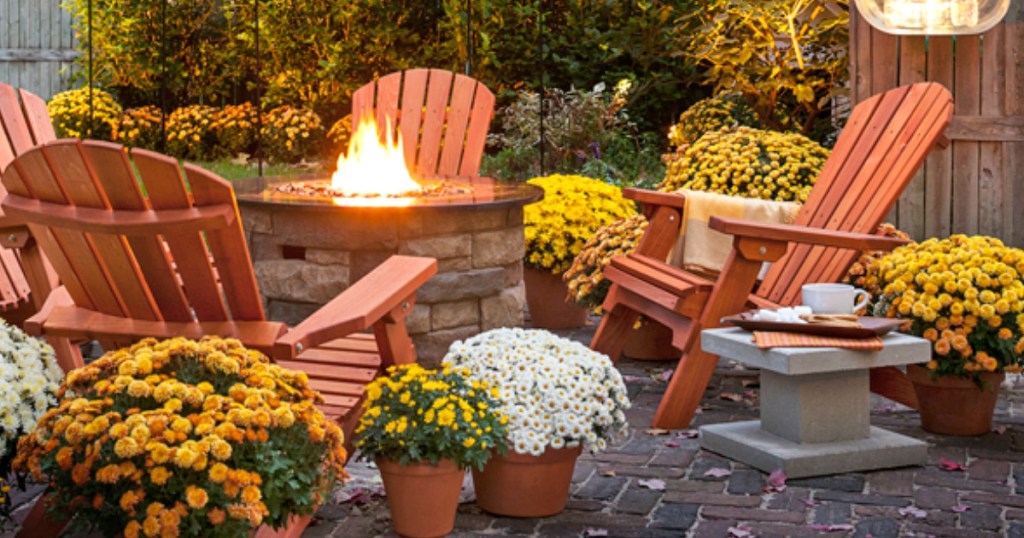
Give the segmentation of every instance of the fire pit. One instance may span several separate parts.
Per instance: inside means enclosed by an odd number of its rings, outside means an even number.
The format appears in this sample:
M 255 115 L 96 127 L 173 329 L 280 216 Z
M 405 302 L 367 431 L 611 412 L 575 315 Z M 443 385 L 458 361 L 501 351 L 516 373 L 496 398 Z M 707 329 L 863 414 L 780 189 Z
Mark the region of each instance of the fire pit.
M 397 171 L 345 172 L 371 178 L 369 186 L 385 188 L 342 193 L 324 177 L 270 177 L 236 180 L 234 184 L 259 286 L 271 319 L 296 324 L 393 254 L 424 255 L 439 259 L 439 273 L 419 290 L 415 307 L 406 322 L 421 358 L 428 363 L 437 363 L 452 342 L 497 327 L 523 324 L 524 289 L 522 282 L 522 261 L 524 253 L 523 205 L 539 200 L 544 191 L 531 185 L 499 182 L 488 178 L 443 178 L 391 185 Z M 388 140 L 386 147 L 392 147 L 401 159 L 401 146 L 393 147 Z

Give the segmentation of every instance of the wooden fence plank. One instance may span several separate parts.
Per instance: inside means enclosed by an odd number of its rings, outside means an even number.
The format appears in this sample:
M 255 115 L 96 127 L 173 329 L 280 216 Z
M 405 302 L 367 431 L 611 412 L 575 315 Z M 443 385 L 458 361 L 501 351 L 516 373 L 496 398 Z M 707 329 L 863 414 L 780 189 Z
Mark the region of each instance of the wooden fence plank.
M 925 182 L 926 210 L 924 226 L 924 237 L 915 237 L 919 240 L 925 237 L 943 237 L 949 235 L 951 226 L 952 180 L 952 151 L 947 150 L 930 154 L 925 164 Z M 927 71 L 928 80 L 939 82 L 949 89 L 953 90 L 953 40 L 949 37 L 930 37 L 928 42 Z
M 897 205 L 896 210 L 897 217 L 894 223 L 900 229 L 914 237 L 920 237 L 924 235 L 924 222 L 926 207 L 925 184 L 925 171 L 923 166 L 914 176 Z M 900 38 L 899 49 L 899 85 L 910 84 L 926 80 L 926 57 L 925 38 L 905 36 Z
M 979 195 L 978 188 L 979 147 L 976 141 L 954 141 L 952 145 L 953 153 L 953 212 L 952 233 L 976 234 L 978 230 L 979 215 L 978 200 Z M 981 40 L 979 36 L 957 36 L 954 46 L 954 99 L 955 113 L 961 115 L 976 115 L 980 113 L 981 103 Z
M 1009 204 L 1010 185 L 1003 184 L 1007 176 L 1004 169 L 1002 142 L 979 142 L 978 199 L 978 232 L 984 235 L 997 236 L 1002 232 L 1004 218 L 1004 205 Z M 1004 73 L 1005 59 L 1004 34 L 1005 26 L 998 25 L 982 35 L 981 82 L 981 93 L 980 114 L 984 116 L 1001 115 L 1003 106 L 1005 88 Z
M 71 15 L 55 0 L 0 0 L 0 81 L 22 88 L 48 99 L 53 95 L 70 87 L 71 62 L 82 54 L 76 49 Z
M 1006 28 L 1004 36 L 1005 54 L 1004 59 L 1005 81 L 1003 115 L 1014 118 L 1024 117 L 1024 4 L 1015 1 L 1011 6 L 1004 23 Z M 1019 203 L 1024 193 L 1024 185 L 1020 180 L 1024 166 L 1024 140 L 1014 140 L 1006 143 L 1004 147 L 1004 168 L 1006 172 L 1007 198 L 1012 201 L 1004 206 L 1004 224 L 1000 237 L 1013 246 L 1024 247 L 1024 203 Z

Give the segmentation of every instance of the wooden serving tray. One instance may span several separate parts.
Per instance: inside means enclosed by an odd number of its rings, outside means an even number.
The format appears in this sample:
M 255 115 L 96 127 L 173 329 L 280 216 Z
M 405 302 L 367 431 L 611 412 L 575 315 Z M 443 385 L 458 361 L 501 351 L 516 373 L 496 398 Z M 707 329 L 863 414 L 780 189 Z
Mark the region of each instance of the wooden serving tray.
M 859 317 L 858 321 L 863 327 L 844 327 L 819 324 L 806 324 L 783 322 L 752 320 L 754 312 L 745 312 L 740 314 L 725 317 L 720 320 L 724 324 L 731 324 L 749 330 L 784 332 L 851 338 L 867 338 L 883 335 L 896 329 L 909 320 L 872 317 Z

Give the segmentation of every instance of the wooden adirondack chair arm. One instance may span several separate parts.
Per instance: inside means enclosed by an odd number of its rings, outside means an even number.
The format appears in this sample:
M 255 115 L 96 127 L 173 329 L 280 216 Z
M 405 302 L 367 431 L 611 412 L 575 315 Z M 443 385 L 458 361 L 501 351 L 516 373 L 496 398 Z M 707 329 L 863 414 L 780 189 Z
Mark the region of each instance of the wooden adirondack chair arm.
M 854 233 L 791 225 L 771 224 L 732 218 L 714 216 L 709 219 L 709 228 L 730 235 L 770 241 L 784 241 L 851 249 L 859 251 L 890 250 L 910 242 L 909 240 L 866 234 Z
M 633 188 L 622 188 L 623 197 L 648 205 L 676 207 L 681 210 L 685 207 L 685 197 L 681 194 L 656 191 Z
M 61 227 L 73 227 L 84 232 L 132 235 L 151 235 L 156 229 L 162 233 L 196 233 L 207 230 L 224 229 L 231 225 L 237 216 L 233 205 L 221 204 L 183 209 L 151 211 L 128 211 L 115 213 L 106 208 L 93 208 L 46 202 L 12 195 L 8 195 L 1 204 L 7 218 L 17 219 L 21 215 L 33 216 L 38 224 Z
M 390 314 L 397 312 L 402 318 L 411 311 L 416 290 L 437 272 L 437 261 L 433 258 L 395 255 L 390 258 L 278 339 L 275 346 L 275 357 L 282 359 L 295 358 L 301 351 L 370 327 Z

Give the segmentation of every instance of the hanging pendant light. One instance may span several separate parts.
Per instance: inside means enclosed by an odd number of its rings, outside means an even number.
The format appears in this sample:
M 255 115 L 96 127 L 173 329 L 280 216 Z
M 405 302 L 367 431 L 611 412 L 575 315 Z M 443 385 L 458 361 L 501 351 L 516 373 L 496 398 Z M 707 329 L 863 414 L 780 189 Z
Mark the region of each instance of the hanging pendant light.
M 1009 8 L 1010 0 L 855 0 L 858 10 L 871 25 L 887 33 L 903 35 L 941 35 L 978 34 L 990 29 L 1001 21 Z

